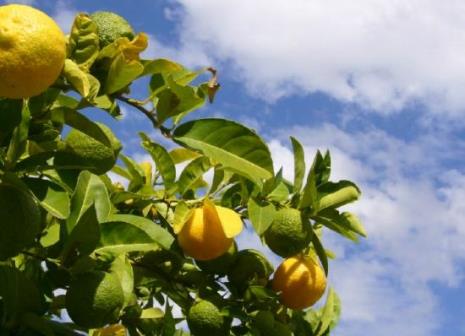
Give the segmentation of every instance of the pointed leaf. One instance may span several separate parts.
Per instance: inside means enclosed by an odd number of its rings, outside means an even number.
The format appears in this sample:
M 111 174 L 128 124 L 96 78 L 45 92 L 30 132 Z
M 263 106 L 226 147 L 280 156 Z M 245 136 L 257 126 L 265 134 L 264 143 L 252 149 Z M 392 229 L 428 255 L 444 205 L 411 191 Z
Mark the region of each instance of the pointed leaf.
M 357 200 L 360 196 L 360 191 L 357 186 L 353 182 L 343 180 L 336 183 L 328 182 L 322 185 L 318 189 L 318 205 L 317 207 L 318 211 L 328 208 L 337 208 L 339 207 Z
M 292 144 L 294 156 L 294 192 L 298 192 L 301 190 L 303 182 L 305 171 L 305 160 L 304 151 L 303 147 L 298 140 L 293 137 L 290 137 Z
M 152 142 L 148 136 L 141 132 L 140 135 L 142 139 L 142 146 L 151 156 L 156 165 L 156 168 L 162 177 L 166 189 L 168 189 L 172 186 L 175 181 L 176 175 L 176 169 L 174 163 L 169 154 L 167 150 L 162 146 L 156 143 Z
M 328 273 L 328 259 L 324 248 L 320 240 L 320 239 L 316 233 L 312 233 L 312 240 L 313 246 L 317 255 L 320 260 L 326 275 L 327 277 Z
M 44 209 L 54 216 L 61 219 L 67 219 L 70 213 L 70 199 L 67 192 L 57 184 L 51 181 L 42 179 L 34 178 L 24 178 L 23 180 L 28 186 L 40 203 Z
M 120 281 L 123 290 L 125 301 L 125 307 L 133 297 L 134 293 L 133 294 L 134 288 L 134 275 L 132 265 L 129 260 L 125 254 L 122 254 L 115 258 L 115 259 L 112 263 L 110 269 L 112 273 L 116 274 Z
M 174 216 L 173 229 L 174 233 L 177 234 L 181 231 L 185 223 L 189 220 L 192 215 L 193 212 L 184 201 L 182 201 L 177 204 L 174 212 Z
M 133 251 L 142 251 L 155 250 L 158 246 L 169 250 L 175 238 L 170 233 L 160 226 L 146 218 L 133 215 L 113 215 L 108 218 L 106 222 L 101 224 L 101 239 L 100 246 L 95 252 L 99 252 L 125 253 Z
M 102 180 L 97 176 L 87 171 L 83 171 L 79 176 L 76 187 L 71 199 L 71 212 L 66 224 L 67 232 L 71 233 L 82 215 L 87 211 L 87 209 L 95 203 L 95 208 L 97 217 L 100 222 L 104 221 L 109 215 L 111 211 L 111 204 L 107 190 Z
M 188 122 L 176 128 L 174 132 L 174 140 L 187 146 L 200 151 L 206 156 L 241 175 L 260 185 L 262 184 L 262 180 L 273 177 L 273 165 L 270 153 L 268 148 L 261 138 L 252 131 L 237 123 L 222 119 L 202 119 Z
M 206 157 L 199 157 L 188 164 L 181 173 L 179 179 L 177 183 L 178 190 L 180 194 L 183 194 L 189 190 L 195 189 L 195 185 L 198 180 L 202 178 L 202 177 L 211 167 L 209 159 Z
M 183 147 L 172 149 L 169 153 L 175 165 L 183 162 L 192 160 L 197 158 L 201 156 L 201 154 Z
M 276 211 L 274 205 L 268 202 L 264 201 L 260 201 L 256 199 L 251 197 L 248 202 L 248 215 L 251 222 L 256 232 L 259 236 L 263 235 L 265 231 L 269 228 L 274 218 Z

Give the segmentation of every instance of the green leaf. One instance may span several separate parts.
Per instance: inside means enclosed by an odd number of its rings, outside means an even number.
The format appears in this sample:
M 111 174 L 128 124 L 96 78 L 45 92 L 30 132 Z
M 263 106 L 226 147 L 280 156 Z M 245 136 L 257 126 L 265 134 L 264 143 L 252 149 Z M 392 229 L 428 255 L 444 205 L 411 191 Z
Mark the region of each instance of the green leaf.
M 143 76 L 151 74 L 170 74 L 180 72 L 184 70 L 183 66 L 170 60 L 166 59 L 155 59 L 157 60 L 146 61 L 142 61 L 144 67 L 144 71 L 142 75 Z
M 168 191 L 175 182 L 176 174 L 176 169 L 174 163 L 166 149 L 162 146 L 156 143 L 152 142 L 148 136 L 141 132 L 140 135 L 142 139 L 142 146 L 151 156 L 156 165 L 156 168 L 162 177 L 165 187 Z
M 311 207 L 314 211 L 317 206 L 317 196 L 318 198 L 317 192 L 316 175 L 315 170 L 316 160 L 314 160 L 307 177 L 307 180 L 303 190 L 302 198 L 300 200 L 299 205 L 299 209 L 304 209 L 302 208 Z
M 91 100 L 96 97 L 100 89 L 100 83 L 95 77 L 88 73 L 82 70 L 75 62 L 70 59 L 66 59 L 64 65 L 63 74 L 67 80 L 80 95 L 88 100 Z
M 12 321 L 24 313 L 29 312 L 42 313 L 44 306 L 44 299 L 33 281 L 22 272 L 12 267 L 0 265 L 0 296 L 2 299 L 2 317 L 4 321 Z
M 260 186 L 263 180 L 270 179 L 273 175 L 273 165 L 270 153 L 268 148 L 261 138 L 249 129 L 237 123 L 222 119 L 200 119 L 183 124 L 176 128 L 174 132 L 174 140 L 187 146 L 200 151 L 206 156 L 252 181 Z
M 334 328 L 338 322 L 340 316 L 341 308 L 341 303 L 339 298 L 331 287 L 328 292 L 327 298 L 324 307 L 320 310 L 321 314 L 318 325 L 315 331 L 315 336 L 323 336 L 328 335 L 328 332 Z
M 117 254 L 135 251 L 143 251 L 154 250 L 159 246 L 168 250 L 172 245 L 174 238 L 170 233 L 160 226 L 146 218 L 133 215 L 113 215 L 108 218 L 106 222 L 101 224 L 101 238 L 100 247 L 95 251 L 98 253 L 109 252 Z
M 97 32 L 98 30 L 97 25 L 92 21 L 88 15 L 80 13 L 75 18 L 68 41 L 68 58 L 72 59 L 81 69 L 88 72 L 98 55 L 99 51 L 99 37 Z
M 266 201 L 261 201 L 251 197 L 248 202 L 248 215 L 251 222 L 256 232 L 259 236 L 263 235 L 265 231 L 269 228 L 274 218 L 276 211 L 274 205 Z
M 13 168 L 21 156 L 26 152 L 26 148 L 28 136 L 30 119 L 30 113 L 29 108 L 27 103 L 23 103 L 21 111 L 21 121 L 18 126 L 14 129 L 8 149 L 6 156 L 7 168 Z
M 317 255 L 320 260 L 326 275 L 327 277 L 328 273 L 328 259 L 327 255 L 318 235 L 314 232 L 312 235 L 312 240 L 313 246 Z
M 219 187 L 223 182 L 225 178 L 225 173 L 223 169 L 216 167 L 214 169 L 214 173 L 212 181 L 208 194 L 214 193 Z
M 330 176 L 331 168 L 331 160 L 329 151 L 326 151 L 325 155 L 323 156 L 320 152 L 318 150 L 315 159 L 315 165 L 316 185 L 319 186 L 324 183 L 328 182 Z
M 158 114 L 158 120 L 162 123 L 172 117 L 177 116 L 175 123 L 179 122 L 180 118 L 180 115 L 185 116 L 190 112 L 201 107 L 205 103 L 205 99 L 203 95 L 198 95 L 198 91 L 194 87 L 179 85 L 170 75 L 166 79 L 169 88 L 166 88 L 157 94 L 156 106 Z
M 178 190 L 181 195 L 185 193 L 189 190 L 194 190 L 196 182 L 211 168 L 210 160 L 206 157 L 199 157 L 188 164 L 185 168 L 181 173 L 178 181 L 177 182 L 177 186 Z
M 318 189 L 318 205 L 317 207 L 318 211 L 328 208 L 337 208 L 357 200 L 360 196 L 360 191 L 358 187 L 353 183 L 349 181 L 343 180 L 336 183 L 328 182 L 322 185 Z
M 169 154 L 175 164 L 178 164 L 186 161 L 190 161 L 197 158 L 201 156 L 201 154 L 183 147 L 179 147 L 174 149 L 169 152 Z
M 78 250 L 81 255 L 88 255 L 94 251 L 97 246 L 100 239 L 100 229 L 95 206 L 89 206 L 86 210 L 80 217 L 73 229 L 69 234 L 66 240 L 62 255 L 65 263 L 71 251 Z
M 334 209 L 327 209 L 320 212 L 316 215 L 311 217 L 318 223 L 323 225 L 330 229 L 351 240 L 357 243 L 358 238 L 352 227 L 352 223 L 349 221 L 336 210 Z
M 356 233 L 366 238 L 366 233 L 361 223 L 355 215 L 351 213 L 347 212 L 340 213 L 335 209 L 326 209 L 326 210 L 319 212 L 318 215 L 312 217 L 313 219 L 345 237 L 354 241 L 358 241 Z
M 184 201 L 180 201 L 176 206 L 174 213 L 174 217 L 173 226 L 174 233 L 178 234 L 182 229 L 184 225 L 188 220 L 192 214 L 192 211 Z
M 34 178 L 24 178 L 23 180 L 28 186 L 40 203 L 44 209 L 54 216 L 61 219 L 67 219 L 70 213 L 70 199 L 67 192 L 61 187 L 57 184 L 51 181 L 42 179 Z
M 0 99 L 0 142 L 3 142 L 13 131 L 20 123 L 22 118 L 22 112 L 21 112 L 23 104 L 22 100 Z
M 115 258 L 115 259 L 112 263 L 110 269 L 112 273 L 116 274 L 120 281 L 123 290 L 125 301 L 125 306 L 129 304 L 133 297 L 134 293 L 133 294 L 134 288 L 134 274 L 133 270 L 132 265 L 129 260 L 125 254 L 122 254 Z
M 141 167 L 132 159 L 122 154 L 119 155 L 119 156 L 126 166 L 128 171 L 130 175 L 130 182 L 128 188 L 129 191 L 136 191 L 140 189 L 144 184 L 144 173 Z
M 124 53 L 121 53 L 112 61 L 105 84 L 105 93 L 110 94 L 114 93 L 123 89 L 130 84 L 143 73 L 144 67 L 139 60 L 135 59 L 130 59 L 125 56 Z
M 294 156 L 294 192 L 299 192 L 302 188 L 305 171 L 305 160 L 304 151 L 303 147 L 298 140 L 293 137 L 290 137 L 292 144 Z
M 277 186 L 267 197 L 268 200 L 279 202 L 285 202 L 289 197 L 289 190 L 287 186 L 284 182 L 280 182 Z
M 108 147 L 112 147 L 110 140 L 101 127 L 82 114 L 72 109 L 68 108 L 61 108 L 53 110 L 52 115 L 52 119 L 60 122 L 65 123 L 71 127 L 89 136 Z
M 71 198 L 71 212 L 66 224 L 66 229 L 67 233 L 71 233 L 78 222 L 88 208 L 95 204 L 96 214 L 99 222 L 103 222 L 109 215 L 111 211 L 111 204 L 107 190 L 102 180 L 97 176 L 87 171 L 82 171 L 79 176 L 76 187 Z

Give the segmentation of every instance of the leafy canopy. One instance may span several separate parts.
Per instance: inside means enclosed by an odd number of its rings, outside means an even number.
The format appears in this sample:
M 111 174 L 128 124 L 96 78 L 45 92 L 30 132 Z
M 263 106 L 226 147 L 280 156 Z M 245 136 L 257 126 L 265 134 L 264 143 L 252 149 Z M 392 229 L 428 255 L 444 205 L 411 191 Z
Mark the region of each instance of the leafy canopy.
M 314 265 L 326 276 L 333 253 L 324 248 L 323 232 L 330 230 L 353 241 L 367 234 L 356 215 L 339 208 L 360 198 L 360 191 L 352 181 L 330 181 L 331 160 L 329 152 L 317 152 L 310 168 L 306 169 L 304 149 L 297 139 L 290 137 L 294 155 L 294 180 L 289 181 L 273 169 L 273 159 L 266 143 L 256 132 L 237 122 L 216 118 L 197 119 L 194 112 L 214 99 L 219 87 L 216 70 L 210 67 L 193 71 L 169 59 L 142 59 L 141 54 L 149 41 L 145 34 L 123 35 L 103 44 L 95 17 L 82 13 L 77 15 L 68 38 L 67 56 L 61 74 L 54 84 L 30 99 L 16 100 L 0 97 L 0 239 L 13 243 L 9 249 L 0 253 L 0 329 L 15 335 L 77 335 L 81 330 L 96 335 L 190 335 L 180 322 L 189 317 L 193 335 L 203 328 L 227 335 L 263 335 L 272 330 L 280 335 L 327 335 L 336 325 L 341 310 L 338 296 L 329 288 L 323 308 L 290 309 L 271 285 L 274 270 L 266 255 L 255 250 L 238 250 L 235 240 L 242 229 L 257 235 L 277 253 L 286 256 L 295 255 L 316 260 Z M 117 120 L 122 119 L 121 106 L 129 107 L 130 114 L 141 113 L 165 139 L 163 144 L 143 133 L 139 134 L 141 147 L 151 158 L 151 162 L 138 162 L 131 157 L 111 130 L 93 120 L 97 108 Z M 199 246 L 208 252 L 216 245 L 209 237 L 223 237 L 219 252 L 203 254 L 200 261 L 186 246 Z M 132 86 L 139 81 L 148 85 L 147 95 L 141 101 L 132 97 Z M 65 309 L 73 321 L 67 324 L 59 318 Z M 188 244 L 182 244 L 179 235 L 189 229 Z M 183 316 L 173 316 L 173 305 L 179 306 Z M 279 230 L 267 231 L 279 222 Z M 213 178 L 207 183 L 207 172 Z M 205 309 L 212 314 L 203 316 Z

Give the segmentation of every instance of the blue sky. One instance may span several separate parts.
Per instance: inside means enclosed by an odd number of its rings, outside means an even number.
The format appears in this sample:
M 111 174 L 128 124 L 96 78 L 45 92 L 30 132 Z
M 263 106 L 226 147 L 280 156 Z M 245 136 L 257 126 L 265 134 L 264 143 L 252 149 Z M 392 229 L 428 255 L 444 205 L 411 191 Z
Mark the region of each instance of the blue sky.
M 59 1 L 27 0 L 52 15 L 66 31 L 77 11 L 113 10 L 125 16 L 137 30 L 149 33 L 151 41 L 146 57 L 170 57 L 194 68 L 211 65 L 219 70 L 222 87 L 215 103 L 199 112 L 198 116 L 221 116 L 245 122 L 263 135 L 270 146 L 277 167 L 284 166 L 286 177 L 293 177 L 288 136 L 293 135 L 303 142 L 309 160 L 317 149 L 330 149 L 333 156 L 334 178 L 350 178 L 361 186 L 364 198 L 351 208 L 363 219 L 370 238 L 355 246 L 329 233 L 324 241 L 339 256 L 331 265 L 331 283 L 343 299 L 343 320 L 335 336 L 388 335 L 430 336 L 435 335 L 465 335 L 464 301 L 465 212 L 465 175 L 463 154 L 465 147 L 465 14 L 463 1 L 457 0 L 370 0 L 342 1 L 306 0 L 276 1 L 217 0 Z M 125 152 L 141 155 L 136 134 L 139 129 L 150 131 L 143 119 L 133 117 L 135 112 L 127 110 L 125 120 L 114 124 L 125 145 Z M 257 242 L 246 233 L 241 238 L 241 246 L 254 246 Z

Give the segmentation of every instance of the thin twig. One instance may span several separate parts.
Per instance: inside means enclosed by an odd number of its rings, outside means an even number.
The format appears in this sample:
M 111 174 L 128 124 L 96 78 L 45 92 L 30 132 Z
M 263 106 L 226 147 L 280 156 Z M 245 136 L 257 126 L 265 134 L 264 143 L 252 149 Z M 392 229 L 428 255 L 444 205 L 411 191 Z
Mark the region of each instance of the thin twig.
M 148 110 L 141 105 L 135 100 L 127 97 L 122 96 L 118 96 L 117 99 L 135 108 L 141 112 L 151 121 L 154 128 L 158 128 L 165 137 L 170 138 L 171 138 L 170 129 L 167 128 L 160 124 L 157 119 L 156 114 Z

